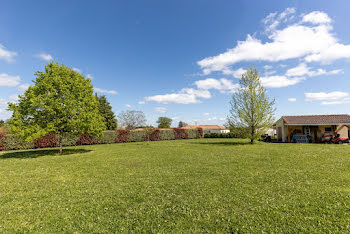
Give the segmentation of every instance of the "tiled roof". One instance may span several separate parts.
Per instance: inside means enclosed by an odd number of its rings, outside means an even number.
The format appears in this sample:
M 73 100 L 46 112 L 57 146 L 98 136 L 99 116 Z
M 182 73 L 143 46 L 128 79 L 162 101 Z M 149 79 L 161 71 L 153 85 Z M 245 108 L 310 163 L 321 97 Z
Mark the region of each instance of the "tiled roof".
M 226 127 L 218 125 L 188 125 L 190 126 L 182 127 L 182 129 L 191 129 L 196 128 L 211 129 L 227 129 Z
M 333 124 L 350 123 L 350 115 L 344 114 L 341 114 L 337 115 L 312 115 L 292 116 L 283 116 L 282 118 L 286 124 Z

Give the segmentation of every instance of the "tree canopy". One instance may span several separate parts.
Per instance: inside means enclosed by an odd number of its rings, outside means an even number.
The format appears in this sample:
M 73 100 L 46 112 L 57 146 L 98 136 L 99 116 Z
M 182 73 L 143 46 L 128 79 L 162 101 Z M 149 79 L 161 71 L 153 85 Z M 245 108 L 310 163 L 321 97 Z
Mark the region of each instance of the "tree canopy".
M 170 128 L 172 123 L 172 119 L 167 117 L 159 117 L 157 121 L 158 125 L 158 128 Z
M 90 79 L 85 77 L 77 72 L 66 66 L 51 62 L 45 66 L 45 72 L 39 71 L 35 73 L 36 77 L 34 81 L 34 85 L 29 87 L 24 94 L 19 97 L 18 103 L 9 103 L 9 110 L 13 111 L 12 118 L 9 120 L 11 131 L 22 136 L 28 141 L 32 141 L 52 132 L 56 134 L 60 150 L 62 153 L 62 140 L 64 135 L 67 134 L 71 136 L 86 133 L 93 135 L 101 135 L 104 128 L 105 128 L 102 116 L 99 114 L 98 103 L 93 93 L 93 87 Z
M 188 126 L 188 124 L 182 121 L 179 121 L 178 126 L 180 128 Z
M 266 130 L 272 126 L 274 121 L 274 100 L 270 100 L 266 94 L 266 89 L 262 86 L 259 75 L 258 71 L 254 68 L 250 68 L 243 74 L 240 80 L 240 88 L 237 92 L 233 94 L 232 99 L 230 103 L 230 115 L 228 118 L 228 123 L 232 126 L 238 129 L 244 130 L 246 134 L 250 138 L 252 145 L 254 142 L 254 140 L 262 134 L 266 132 Z
M 114 112 L 112 111 L 112 107 L 108 101 L 105 95 L 98 96 L 96 93 L 96 98 L 98 102 L 98 107 L 100 115 L 104 118 L 104 122 L 106 127 L 106 130 L 113 130 L 117 129 L 117 121 Z
M 146 122 L 145 114 L 141 111 L 132 110 L 128 110 L 126 111 L 122 111 L 118 116 L 119 124 L 129 130 L 133 130 L 134 129 L 138 126 L 145 126 Z

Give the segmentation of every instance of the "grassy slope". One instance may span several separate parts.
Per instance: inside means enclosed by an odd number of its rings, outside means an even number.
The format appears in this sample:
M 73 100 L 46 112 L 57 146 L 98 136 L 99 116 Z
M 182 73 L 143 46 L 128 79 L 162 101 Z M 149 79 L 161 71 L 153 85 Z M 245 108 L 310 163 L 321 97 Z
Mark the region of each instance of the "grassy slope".
M 207 231 L 223 232 L 232 231 L 250 232 L 262 231 L 289 232 L 332 231 L 350 231 L 350 146 L 339 145 L 266 144 L 248 145 L 244 140 L 218 139 L 167 141 L 160 142 L 101 145 L 68 148 L 68 155 L 56 156 L 49 150 L 20 153 L 8 152 L 0 154 L 0 232 L 11 232 L 15 231 L 28 232 L 73 232 L 150 231 L 154 232 Z

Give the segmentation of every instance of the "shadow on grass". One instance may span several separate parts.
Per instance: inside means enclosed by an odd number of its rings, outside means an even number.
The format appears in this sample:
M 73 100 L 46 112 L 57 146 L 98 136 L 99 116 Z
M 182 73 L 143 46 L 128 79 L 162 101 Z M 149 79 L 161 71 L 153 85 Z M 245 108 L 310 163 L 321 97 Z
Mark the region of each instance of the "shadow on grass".
M 17 158 L 22 159 L 31 158 L 35 158 L 43 156 L 60 156 L 58 149 L 52 149 L 48 150 L 34 150 L 15 152 L 9 152 L 1 154 L 0 155 L 0 159 Z M 66 155 L 75 154 L 86 153 L 91 152 L 91 150 L 81 149 L 63 149 L 63 151 L 61 155 Z
M 221 142 L 191 142 L 191 144 L 196 144 L 211 145 L 231 145 L 229 146 L 238 145 L 251 145 L 250 142 L 237 142 L 231 141 L 233 142 L 228 141 L 225 141 Z

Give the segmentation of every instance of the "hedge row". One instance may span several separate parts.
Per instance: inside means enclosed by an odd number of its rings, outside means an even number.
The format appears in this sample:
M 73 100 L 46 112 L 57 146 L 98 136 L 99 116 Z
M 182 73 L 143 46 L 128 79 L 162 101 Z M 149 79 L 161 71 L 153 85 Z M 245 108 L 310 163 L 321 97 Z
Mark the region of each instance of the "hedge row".
M 151 131 L 137 130 L 131 130 L 133 131 L 126 130 L 108 131 L 104 131 L 102 137 L 93 137 L 88 134 L 83 134 L 79 137 L 69 137 L 67 134 L 63 139 L 63 145 L 66 146 L 85 145 L 102 144 L 122 143 L 129 142 L 154 141 L 167 140 L 189 139 L 203 138 L 203 131 L 201 128 L 195 129 L 185 129 L 175 128 L 173 129 L 155 129 Z M 58 139 L 54 133 L 50 133 L 34 142 L 27 142 L 20 137 L 16 135 L 1 133 L 0 131 L 0 151 L 5 150 L 31 149 L 36 148 L 58 147 Z
M 205 135 L 204 133 L 204 138 L 239 138 L 239 135 L 234 133 L 206 133 Z

